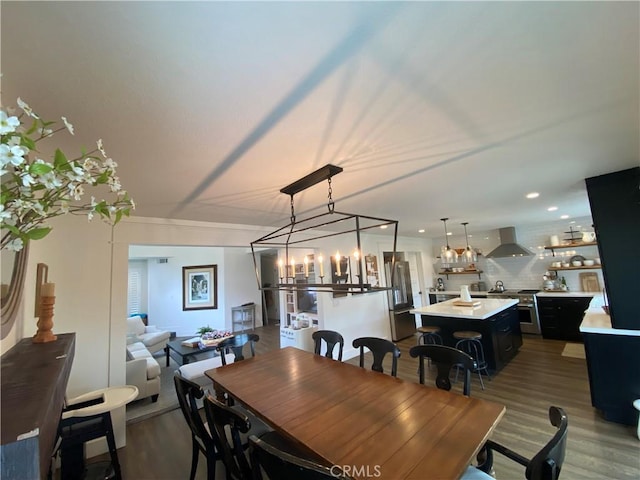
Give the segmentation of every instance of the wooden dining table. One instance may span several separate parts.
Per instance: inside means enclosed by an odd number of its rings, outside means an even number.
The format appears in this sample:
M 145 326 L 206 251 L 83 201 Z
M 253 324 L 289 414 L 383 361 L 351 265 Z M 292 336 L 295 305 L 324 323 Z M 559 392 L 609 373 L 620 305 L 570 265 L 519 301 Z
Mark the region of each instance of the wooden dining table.
M 461 476 L 505 413 L 504 405 L 402 380 L 291 347 L 287 347 L 204 372 L 212 380 L 216 394 L 229 394 L 281 434 L 303 446 L 328 466 L 339 466 L 354 478 L 411 479 L 455 479 Z

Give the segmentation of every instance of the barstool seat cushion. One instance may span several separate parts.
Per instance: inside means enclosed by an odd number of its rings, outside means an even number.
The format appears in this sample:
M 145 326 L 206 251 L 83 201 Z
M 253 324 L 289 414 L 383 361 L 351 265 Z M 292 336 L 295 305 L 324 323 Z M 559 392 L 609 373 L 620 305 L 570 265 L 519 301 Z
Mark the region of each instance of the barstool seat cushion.
M 482 338 L 482 334 L 478 332 L 472 331 L 457 331 L 453 333 L 453 337 L 459 339 L 480 339 Z
M 437 326 L 422 326 L 417 328 L 417 331 L 421 333 L 439 333 L 441 329 Z

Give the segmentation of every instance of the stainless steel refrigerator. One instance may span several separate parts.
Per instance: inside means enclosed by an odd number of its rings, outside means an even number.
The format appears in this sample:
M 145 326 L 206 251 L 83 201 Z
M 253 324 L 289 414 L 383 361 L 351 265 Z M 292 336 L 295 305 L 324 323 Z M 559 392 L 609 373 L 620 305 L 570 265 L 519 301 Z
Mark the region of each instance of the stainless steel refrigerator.
M 396 261 L 393 282 L 393 287 L 389 292 L 389 300 L 391 331 L 393 341 L 397 341 L 415 334 L 416 330 L 415 315 L 410 313 L 410 310 L 414 308 L 411 284 L 409 262 L 405 261 Z M 388 286 L 391 282 L 391 262 L 384 265 Z

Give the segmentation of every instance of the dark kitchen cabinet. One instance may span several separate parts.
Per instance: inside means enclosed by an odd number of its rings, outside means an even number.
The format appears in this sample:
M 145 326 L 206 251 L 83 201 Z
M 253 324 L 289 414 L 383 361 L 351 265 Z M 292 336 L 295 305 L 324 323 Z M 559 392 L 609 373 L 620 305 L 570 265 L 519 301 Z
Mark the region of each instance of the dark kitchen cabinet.
M 640 317 L 638 313 L 637 301 L 640 294 L 640 285 L 635 278 L 640 268 L 640 255 L 637 254 L 640 236 L 640 167 L 630 169 L 585 179 L 601 260 L 603 276 L 609 302 L 612 327 L 621 329 L 640 330 Z
M 502 312 L 496 316 L 494 328 L 496 354 L 498 359 L 498 363 L 505 364 L 509 362 L 515 355 L 522 344 L 522 337 L 520 327 L 519 317 L 517 313 L 514 315 L 512 309 Z
M 592 299 L 592 296 L 584 297 L 536 297 L 539 319 L 543 338 L 572 341 L 582 341 L 582 335 L 578 329 L 584 317 L 584 313 Z
M 592 405 L 601 411 L 606 420 L 631 425 L 637 425 L 638 419 L 638 413 L 633 406 L 633 400 L 640 398 L 640 337 L 636 336 L 605 334 L 584 333 L 584 339 L 589 377 Z

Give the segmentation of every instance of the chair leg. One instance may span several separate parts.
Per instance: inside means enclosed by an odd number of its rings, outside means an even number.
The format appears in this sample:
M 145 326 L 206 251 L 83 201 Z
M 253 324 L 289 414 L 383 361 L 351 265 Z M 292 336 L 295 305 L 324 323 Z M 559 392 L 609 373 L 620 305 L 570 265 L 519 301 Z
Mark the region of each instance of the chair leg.
M 114 470 L 116 480 L 122 480 L 122 476 L 118 457 L 111 418 L 110 412 L 107 412 L 103 420 L 106 426 L 106 437 L 111 459 L 112 466 Z
M 485 390 L 483 381 L 482 377 L 481 372 L 480 370 L 477 370 L 477 372 L 479 376 L 479 378 L 481 385 L 482 390 Z
M 207 480 L 215 480 L 216 468 L 216 464 L 217 462 L 215 456 L 215 452 L 213 458 L 207 453 L 205 453 L 207 462 Z
M 194 480 L 195 479 L 198 463 L 199 454 L 200 454 L 199 448 L 194 437 L 192 435 L 192 459 L 190 476 L 190 480 Z

